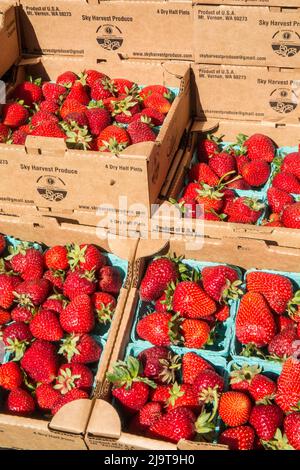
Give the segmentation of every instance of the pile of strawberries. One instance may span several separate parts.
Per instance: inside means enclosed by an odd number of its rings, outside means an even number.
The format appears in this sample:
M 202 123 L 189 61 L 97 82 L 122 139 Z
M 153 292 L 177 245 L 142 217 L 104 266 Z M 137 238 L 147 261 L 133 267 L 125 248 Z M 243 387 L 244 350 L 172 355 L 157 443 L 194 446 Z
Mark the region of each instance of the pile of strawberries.
M 6 239 L 0 235 L 0 323 L 2 343 L 6 352 L 5 361 L 0 367 L 0 389 L 5 410 L 10 414 L 26 416 L 38 411 L 55 414 L 62 406 L 74 400 L 89 397 L 94 383 L 94 378 L 102 351 L 101 347 L 93 335 L 101 335 L 101 326 L 111 321 L 117 302 L 117 298 L 122 285 L 122 275 L 117 267 L 109 265 L 108 258 L 93 245 L 82 245 L 54 246 L 43 253 L 31 245 L 24 243 L 7 246 Z
M 174 95 L 167 87 L 160 85 L 152 85 L 141 88 L 133 81 L 121 78 L 112 79 L 103 73 L 95 70 L 86 70 L 79 75 L 71 71 L 67 71 L 59 76 L 55 82 L 44 82 L 40 79 L 34 80 L 30 79 L 16 86 L 10 96 L 7 104 L 2 107 L 2 119 L 0 123 L 0 143 L 24 145 L 28 135 L 61 138 L 65 140 L 68 147 L 72 149 L 112 152 L 116 153 L 120 152 L 130 145 L 147 141 L 154 141 L 156 137 L 153 127 L 162 125 L 174 99 Z
M 285 363 L 278 379 L 274 380 L 261 371 L 261 367 L 246 364 L 241 367 L 235 366 L 230 375 L 230 389 L 221 395 L 219 399 L 219 414 L 227 428 L 219 437 L 219 443 L 228 445 L 230 449 L 239 450 L 265 449 L 270 450 L 300 450 L 300 412 L 299 408 L 300 394 L 300 361 L 290 358 Z
M 188 348 L 200 349 L 208 345 L 212 345 L 218 341 L 218 325 L 226 321 L 230 315 L 230 300 L 236 300 L 241 292 L 239 288 L 242 282 L 237 271 L 232 267 L 224 265 L 208 266 L 203 268 L 201 272 L 190 268 L 179 258 L 160 257 L 150 263 L 140 286 L 140 297 L 142 301 L 154 303 L 154 311 L 138 321 L 136 329 L 138 337 L 158 346 L 181 345 Z
M 247 274 L 246 281 L 246 289 L 247 291 L 241 300 L 236 319 L 236 338 L 244 347 L 242 354 L 248 356 L 258 355 L 264 358 L 275 360 L 283 360 L 297 352 L 297 341 L 300 340 L 300 291 L 295 291 L 293 283 L 288 277 L 279 274 L 260 271 L 254 271 Z
M 267 194 L 269 209 L 270 207 L 269 225 L 300 229 L 300 204 L 299 200 L 300 192 L 300 151 L 288 154 L 284 159 L 280 158 L 277 159 L 274 165 L 276 169 L 275 174 L 272 180 L 272 186 L 268 190 Z

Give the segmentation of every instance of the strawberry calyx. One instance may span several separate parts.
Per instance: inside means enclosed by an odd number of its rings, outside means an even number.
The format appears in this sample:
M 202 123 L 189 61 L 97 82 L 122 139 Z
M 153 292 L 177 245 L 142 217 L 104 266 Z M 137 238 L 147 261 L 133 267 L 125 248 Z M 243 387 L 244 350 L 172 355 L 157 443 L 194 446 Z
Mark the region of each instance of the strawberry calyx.
M 240 287 L 243 283 L 242 281 L 238 280 L 235 281 L 231 283 L 230 280 L 226 279 L 226 286 L 223 291 L 221 297 L 221 301 L 225 302 L 223 303 L 228 303 L 229 300 L 236 300 L 241 296 L 242 296 L 244 292 L 243 291 Z
M 140 121 L 145 124 L 146 124 L 151 127 L 155 127 L 150 117 L 146 115 L 142 115 L 140 118 Z
M 159 376 L 163 383 L 170 384 L 170 383 L 174 383 L 177 370 L 181 369 L 181 357 L 178 355 L 173 355 L 169 353 L 167 358 L 165 359 L 160 359 L 159 362 L 162 367 L 162 369 L 159 374 Z
M 195 425 L 195 429 L 197 434 L 209 434 L 215 431 L 216 424 L 215 423 L 215 419 L 217 414 L 219 401 L 219 395 L 216 389 L 212 389 L 212 401 L 209 403 L 212 403 L 212 410 L 208 412 L 205 406 L 204 406 L 203 410 L 197 419 Z
M 60 348 L 57 354 L 61 354 L 64 355 L 67 359 L 69 363 L 75 354 L 79 355 L 79 351 L 76 347 L 80 339 L 80 336 L 73 334 L 71 334 L 62 340 Z
M 23 307 L 27 309 L 32 312 L 35 310 L 35 307 L 29 295 L 25 294 L 26 293 L 20 294 L 14 291 L 13 293 L 15 298 L 14 301 L 15 302 L 19 305 L 17 306 Z
M 68 148 L 80 150 L 88 150 L 93 139 L 88 130 L 87 126 L 80 127 L 75 121 L 71 121 L 69 125 L 65 123 L 61 125 L 67 136 L 66 143 L 68 144 Z
M 209 404 L 214 404 L 217 399 L 218 402 L 221 391 L 220 393 L 219 388 L 219 386 L 217 385 L 213 388 L 209 387 L 201 392 L 199 396 L 199 399 L 200 403 Z
M 165 296 L 165 299 L 160 301 L 161 304 L 166 306 L 166 310 L 169 312 L 170 311 L 172 311 L 172 304 L 173 296 L 176 286 L 177 285 L 173 282 L 170 282 L 167 288 L 164 292 Z
M 87 107 L 87 109 L 95 109 L 99 108 L 101 109 L 105 108 L 104 104 L 102 100 L 98 100 L 98 101 L 93 100 L 91 101 L 90 101 Z
M 172 387 L 169 391 L 169 397 L 167 401 L 166 406 L 170 406 L 169 405 L 173 407 L 175 404 L 178 398 L 183 397 L 185 394 L 185 392 L 181 390 L 181 385 L 180 385 L 176 382 L 175 382 Z
M 300 290 L 298 290 L 295 294 L 293 298 L 288 304 L 288 315 L 296 322 L 300 322 L 300 307 L 299 309 L 300 303 Z
M 9 254 L 5 259 L 9 261 L 10 260 L 15 256 L 19 254 L 25 256 L 27 251 L 30 247 L 30 244 L 26 242 L 22 242 L 15 246 L 11 245 L 8 248 Z
M 286 434 L 282 434 L 281 430 L 278 428 L 276 431 L 274 438 L 269 441 L 261 440 L 261 443 L 266 450 L 295 450 L 289 443 Z
M 56 379 L 58 383 L 53 387 L 54 389 L 59 390 L 62 395 L 64 395 L 74 388 L 76 388 L 76 386 L 75 381 L 81 378 L 81 377 L 82 376 L 74 374 L 73 376 L 70 368 L 66 368 L 66 369 L 60 371 L 60 375 Z
M 242 202 L 252 210 L 256 212 L 257 212 L 265 208 L 265 204 L 257 199 L 252 199 L 248 197 L 245 197 Z
M 230 373 L 230 384 L 232 385 L 239 384 L 239 383 L 247 381 L 250 386 L 251 383 L 253 378 L 257 375 L 261 373 L 261 369 L 262 368 L 257 365 L 253 365 L 251 366 L 246 364 L 241 367 L 237 366 L 239 365 L 234 364 L 233 368 L 235 369 Z
M 181 343 L 183 343 L 184 339 L 180 334 L 181 324 L 184 320 L 185 319 L 179 315 L 181 314 L 177 313 L 176 314 L 172 316 L 171 320 L 168 323 L 168 334 L 170 341 L 173 345 L 177 345 Z
M 68 250 L 67 256 L 71 270 L 74 271 L 77 266 L 81 263 L 85 263 L 85 254 L 87 249 L 87 245 L 85 245 L 81 248 L 78 244 L 68 244 L 67 246 L 66 244 L 67 252 Z
M 211 186 L 207 184 L 203 183 L 202 185 L 202 189 L 196 190 L 197 193 L 199 197 L 204 198 L 202 197 L 207 198 L 215 200 L 220 200 L 223 198 L 224 194 L 214 187 Z
M 99 323 L 105 325 L 112 322 L 112 319 L 115 312 L 115 309 L 111 307 L 111 303 L 107 305 L 103 304 L 105 303 L 100 303 L 100 306 L 101 308 L 96 309 L 96 313 L 98 318 Z
M 132 108 L 138 104 L 138 102 L 134 100 L 133 96 L 128 96 L 123 99 L 118 101 L 114 101 L 112 104 L 113 110 L 111 115 L 115 116 L 119 114 L 124 114 L 129 117 L 133 114 L 130 112 L 130 108 Z
M 54 294 L 48 297 L 47 300 L 57 300 L 62 301 L 62 304 L 63 308 L 67 308 L 65 307 L 70 303 L 69 299 L 68 299 L 62 294 L 57 292 L 55 288 L 54 289 Z
M 140 362 L 136 358 L 132 356 L 128 356 L 126 361 L 119 361 L 114 364 L 113 368 L 113 372 L 107 372 L 107 378 L 116 388 L 120 388 L 124 386 L 128 391 L 131 387 L 134 382 L 142 382 L 152 388 L 156 388 L 157 386 L 155 382 L 145 377 L 142 377 L 140 372 L 141 366 Z
M 127 147 L 128 143 L 126 142 L 118 142 L 118 141 L 114 136 L 107 141 L 102 140 L 103 145 L 100 148 L 101 151 L 109 150 L 112 153 L 116 155 L 121 152 Z
M 264 359 L 266 358 L 265 354 L 253 343 L 249 343 L 245 346 L 244 346 L 240 354 L 240 355 L 244 357 L 248 357 L 255 356 L 260 357 Z
M 9 338 L 5 341 L 7 341 L 8 345 L 5 345 L 5 350 L 9 353 L 14 355 L 13 361 L 17 362 L 21 360 L 29 343 L 29 341 L 23 340 L 25 341 L 21 341 L 16 338 Z

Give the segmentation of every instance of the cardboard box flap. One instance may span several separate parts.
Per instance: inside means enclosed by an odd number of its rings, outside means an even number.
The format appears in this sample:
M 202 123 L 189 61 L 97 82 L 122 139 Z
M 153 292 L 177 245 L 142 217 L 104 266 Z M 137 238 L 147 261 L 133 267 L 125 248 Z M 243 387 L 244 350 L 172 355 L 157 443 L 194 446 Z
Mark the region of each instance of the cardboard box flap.
M 84 434 L 87 426 L 88 422 L 92 409 L 93 404 L 91 400 L 85 399 L 80 399 L 67 404 L 63 406 L 53 418 L 49 424 L 49 428 L 58 431 L 67 432 L 73 434 Z
M 215 444 L 204 442 L 203 442 L 180 440 L 177 446 L 178 450 L 182 450 L 201 451 L 201 450 L 208 451 L 214 450 L 219 451 L 226 451 L 230 449 L 227 446 L 218 444 Z
M 91 417 L 89 423 L 87 432 L 95 436 L 102 436 L 115 439 L 119 439 L 121 435 L 121 424 L 119 416 L 117 412 L 112 405 L 107 402 L 103 400 L 96 400 Z M 103 429 L 110 431 L 104 434 L 103 433 Z M 105 427 L 101 425 L 105 422 Z
M 1 50 L 0 73 L 0 78 L 5 74 L 14 63 L 16 63 L 19 56 L 19 52 L 18 35 L 15 8 L 12 6 L 5 10 L 1 16 L 0 14 L 0 38 Z

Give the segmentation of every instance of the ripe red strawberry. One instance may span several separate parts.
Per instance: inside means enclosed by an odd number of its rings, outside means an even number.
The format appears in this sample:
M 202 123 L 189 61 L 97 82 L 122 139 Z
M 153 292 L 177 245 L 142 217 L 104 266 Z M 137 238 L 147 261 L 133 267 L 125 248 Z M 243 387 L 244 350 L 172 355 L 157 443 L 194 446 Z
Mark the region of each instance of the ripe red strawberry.
M 6 350 L 15 355 L 14 360 L 18 361 L 22 357 L 26 347 L 32 339 L 32 335 L 28 326 L 24 323 L 18 322 L 10 324 L 4 329 L 3 334 L 3 340 Z
M 138 417 L 139 423 L 140 426 L 145 429 L 151 426 L 159 419 L 163 416 L 162 407 L 160 403 L 156 402 L 149 402 L 144 405 L 139 411 Z
M 16 128 L 21 126 L 26 123 L 29 117 L 29 113 L 27 109 L 21 104 L 16 102 L 12 103 L 10 103 L 3 105 L 2 110 L 2 114 L 3 124 L 11 128 Z
M 105 266 L 100 269 L 99 274 L 99 286 L 101 291 L 108 293 L 118 295 L 122 287 L 122 279 L 120 271 L 117 267 L 109 266 Z
M 94 328 L 95 322 L 91 300 L 89 296 L 85 294 L 83 294 L 74 298 L 67 306 L 63 311 L 60 316 L 60 322 L 62 327 L 66 332 L 70 333 L 83 334 L 88 333 Z
M 84 364 L 95 363 L 99 361 L 102 351 L 101 347 L 98 344 L 90 335 L 85 334 L 76 336 L 74 334 L 69 336 L 62 341 L 62 345 L 59 351 L 59 353 L 64 355 L 69 362 L 74 363 Z
M 21 386 L 23 382 L 23 376 L 21 370 L 19 366 L 16 362 L 7 362 L 9 363 L 2 364 L 0 367 L 0 386 L 6 390 L 12 390 Z
M 214 155 L 209 158 L 209 165 L 210 167 L 220 178 L 229 173 L 237 172 L 236 171 L 236 159 L 230 154 L 225 152 L 221 152 Z M 225 180 L 225 181 L 231 178 L 232 174 L 223 179 Z
M 277 321 L 278 331 L 281 332 L 285 329 L 294 325 L 296 324 L 292 318 L 281 315 L 279 317 L 278 315 Z M 296 322 L 296 319 L 295 320 Z
M 45 271 L 43 278 L 48 280 L 52 285 L 54 287 L 58 290 L 61 291 L 63 291 L 64 284 L 66 275 L 67 274 L 63 271 L 57 271 L 47 270 L 49 271 Z
M 284 421 L 284 428 L 289 444 L 296 450 L 300 450 L 300 413 L 298 412 L 294 412 L 287 416 Z
M 40 306 L 46 299 L 49 293 L 50 289 L 50 282 L 46 279 L 36 279 L 34 280 L 24 281 L 15 288 L 15 296 L 16 300 L 20 306 L 27 307 Z
M 103 100 L 103 99 L 111 97 L 114 95 L 113 90 L 113 85 L 111 81 L 106 77 L 97 80 L 92 84 L 91 91 L 91 96 L 92 100 L 97 101 Z
M 293 153 L 289 154 L 284 158 L 283 163 L 281 167 L 281 171 L 291 173 L 300 179 L 300 172 L 299 168 L 300 160 L 300 152 L 295 152 L 297 153 Z
M 45 258 L 45 263 L 48 269 L 57 270 L 66 270 L 69 266 L 67 254 L 68 256 L 68 253 L 66 247 L 62 246 L 55 246 L 49 249 L 48 249 L 44 256 Z
M 268 441 L 274 438 L 277 428 L 281 427 L 283 420 L 283 413 L 281 409 L 276 405 L 266 405 L 263 404 L 259 405 L 255 405 L 252 410 L 249 421 L 255 430 L 259 438 L 263 440 Z
M 109 77 L 103 73 L 92 69 L 87 69 L 89 70 L 85 70 L 80 76 L 82 82 L 85 83 L 90 87 L 92 87 L 95 81 L 98 80 L 106 78 L 108 79 Z
M 44 309 L 52 311 L 60 315 L 62 313 L 63 309 L 63 300 L 58 298 L 54 298 L 50 297 L 44 302 L 42 306 L 43 308 Z
M 159 384 L 166 383 L 170 383 L 175 381 L 175 376 L 176 372 L 180 367 L 179 356 L 175 355 L 170 351 L 164 347 L 154 346 L 156 347 L 149 348 L 143 351 L 138 355 L 138 359 L 143 367 L 143 375 Z
M 43 340 L 52 342 L 61 340 L 64 334 L 56 314 L 53 311 L 49 310 L 42 309 L 35 315 L 30 324 L 30 330 L 32 334 L 35 338 Z
M 106 109 L 102 108 L 88 108 L 86 111 L 86 115 L 88 123 L 88 125 L 92 135 L 97 136 L 106 128 L 111 125 L 111 118 L 110 114 Z
M 190 318 L 195 319 L 199 318 L 206 317 L 213 314 L 216 310 L 216 304 L 196 282 L 188 281 L 183 281 L 178 284 L 175 289 L 173 297 L 173 310 L 177 313 L 186 318 Z
M 159 402 L 165 406 L 170 396 L 170 391 L 172 387 L 171 383 L 168 385 L 158 385 L 155 389 L 150 392 L 150 397 L 151 401 L 155 402 Z
M 210 157 L 217 153 L 221 152 L 220 151 L 218 143 L 220 142 L 220 139 L 216 139 L 215 137 L 209 134 L 204 138 L 200 139 L 197 150 L 198 154 L 198 160 L 201 162 L 208 163 Z
M 159 112 L 165 115 L 170 111 L 171 107 L 171 103 L 162 95 L 156 92 L 155 92 L 150 95 L 144 98 L 144 106 L 147 108 L 153 108 L 155 109 Z
M 250 161 L 247 155 L 246 154 L 236 155 L 236 161 L 238 173 L 241 174 L 242 172 L 242 170 L 245 164 L 248 164 Z
M 273 183 L 272 181 L 273 186 L 279 189 L 288 193 L 299 194 L 300 194 L 300 181 L 292 173 L 284 172 L 279 172 L 273 179 Z
M 266 161 L 262 160 L 253 160 L 248 163 L 244 164 L 242 168 L 241 173 L 244 179 L 250 186 L 255 187 L 260 187 L 266 183 L 270 175 L 270 166 Z
M 285 329 L 281 332 L 276 335 L 270 342 L 268 346 L 268 351 L 271 356 L 275 356 L 277 358 L 281 358 L 283 359 L 292 355 L 294 351 L 293 344 L 298 338 L 296 325 L 294 325 Z
M 141 283 L 140 290 L 140 296 L 141 300 L 149 302 L 159 299 L 166 289 L 171 282 L 175 283 L 178 277 L 178 269 L 176 263 L 171 259 L 165 257 L 161 257 L 151 262 L 147 268 L 145 275 Z
M 42 99 L 43 96 L 41 86 L 41 78 L 34 81 L 32 79 L 22 83 L 16 86 L 12 94 L 12 96 L 15 100 L 19 100 L 23 101 L 26 106 L 31 107 L 35 103 L 39 103 Z
M 63 289 L 63 293 L 65 297 L 67 297 L 71 300 L 75 299 L 78 296 L 85 294 L 90 295 L 94 293 L 96 289 L 95 276 L 93 272 L 85 271 L 76 271 L 72 272 L 70 271 L 67 275 L 64 285 Z
M 156 135 L 149 125 L 141 121 L 134 121 L 129 124 L 127 131 L 131 139 L 132 144 L 136 144 L 141 142 L 154 141 L 156 140 Z
M 8 309 L 12 306 L 14 299 L 14 291 L 15 285 L 14 287 L 13 277 L 6 274 L 0 274 L 0 307 L 4 309 Z
M 137 87 L 137 85 L 133 82 L 127 79 L 120 78 L 116 78 L 111 80 L 115 93 L 119 95 L 124 95 L 122 94 L 130 95 Z
M 53 114 L 57 114 L 59 110 L 60 105 L 56 102 L 48 100 L 47 100 L 40 102 L 39 109 L 42 111 L 46 111 Z
M 186 187 L 184 191 L 182 199 L 186 201 L 188 203 L 192 203 L 190 202 L 196 201 L 197 197 L 198 197 L 199 191 L 202 187 L 198 182 L 193 182 L 195 183 L 189 183 Z
M 5 252 L 6 246 L 6 240 L 4 235 L 0 234 L 0 255 L 3 254 L 4 250 Z
M 286 207 L 283 211 L 282 215 L 281 220 L 284 226 L 284 227 L 291 228 L 299 229 L 300 227 L 300 202 L 296 203 Z
M 21 361 L 21 366 L 32 380 L 43 383 L 48 384 L 52 383 L 55 378 L 57 374 L 58 366 L 58 358 L 55 346 L 51 343 L 46 341 L 40 340 L 36 340 L 25 352 L 23 357 Z
M 166 314 L 154 312 L 149 314 L 140 320 L 139 321 L 136 328 L 138 336 L 142 339 L 151 343 L 157 346 L 168 346 L 172 343 L 171 339 L 172 335 L 172 327 L 171 329 L 172 315 L 170 314 Z
M 146 378 L 139 376 L 140 365 L 139 362 L 136 358 L 129 356 L 125 362 L 117 362 L 113 367 L 113 371 L 107 374 L 107 378 L 114 386 L 112 394 L 122 405 L 126 410 L 132 412 L 139 411 L 146 403 L 149 397 L 150 387 L 154 388 L 156 387 L 155 383 Z
M 204 371 L 213 370 L 213 366 L 205 360 L 194 352 L 189 352 L 184 354 L 182 360 L 182 378 L 183 382 L 189 384 L 193 384 L 198 374 Z
M 247 148 L 247 154 L 250 160 L 263 160 L 267 162 L 272 162 L 275 156 L 275 146 L 271 139 L 265 135 L 259 134 L 254 134 L 249 138 L 245 141 L 243 145 Z
M 228 210 L 224 211 L 229 217 L 227 222 L 240 223 L 251 224 L 255 224 L 263 213 L 262 209 L 264 208 L 264 204 L 256 200 L 246 197 L 239 197 L 233 201 Z
M 154 126 L 161 126 L 163 123 L 165 119 L 165 115 L 153 108 L 144 108 L 142 111 L 132 116 L 132 121 L 141 120 L 145 120 Z
M 37 403 L 40 409 L 43 410 L 51 410 L 54 406 L 54 405 L 61 397 L 61 393 L 57 390 L 54 389 L 52 385 L 48 384 L 40 384 L 36 389 L 36 397 Z
M 2 143 L 6 143 L 9 138 L 11 132 L 9 128 L 7 126 L 0 122 L 0 144 Z
M 140 92 L 140 96 L 144 99 L 149 96 L 153 94 L 153 93 L 157 93 L 165 97 L 166 99 L 171 100 L 172 98 L 172 92 L 166 87 L 162 85 L 151 85 L 144 87 Z
M 257 347 L 264 347 L 272 340 L 276 333 L 276 324 L 272 313 L 264 298 L 261 294 L 254 292 L 248 292 L 242 298 L 236 319 L 236 335 L 238 340 L 243 344 L 253 343 Z
M 298 406 L 300 399 L 300 363 L 298 359 L 292 357 L 287 359 L 283 365 L 282 371 L 278 379 L 277 384 L 277 391 L 275 401 L 281 408 L 285 413 L 293 411 L 293 408 Z
M 20 416 L 25 416 L 33 414 L 35 410 L 35 404 L 33 399 L 31 395 L 26 391 L 20 388 L 16 388 L 9 393 L 6 404 L 7 410 L 10 414 Z
M 67 116 L 71 114 L 72 113 L 84 113 L 86 112 L 86 108 L 87 107 L 75 100 L 70 99 L 66 99 L 60 109 L 60 114 L 62 119 L 65 120 Z
M 262 400 L 268 399 L 272 399 L 275 395 L 277 389 L 277 385 L 273 380 L 266 376 L 262 374 L 257 374 L 252 378 L 249 389 L 249 393 L 256 402 Z
M 251 383 L 258 373 L 259 375 L 262 369 L 256 365 L 251 366 L 246 364 L 241 367 L 234 365 L 234 369 L 230 372 L 230 385 L 232 390 L 245 391 L 249 391 Z
M 169 389 L 169 395 L 166 404 L 168 410 L 173 409 L 184 406 L 196 412 L 199 411 L 200 406 L 198 399 L 198 395 L 195 391 L 192 385 L 188 384 L 183 384 L 179 385 L 176 381 Z
M 5 324 L 10 322 L 12 318 L 10 312 L 4 309 L 0 308 L 0 326 L 5 325 Z
M 219 414 L 221 418 L 226 425 L 234 427 L 243 425 L 247 423 L 249 419 L 252 407 L 251 401 L 248 396 L 244 393 L 237 391 L 230 391 L 222 394 L 220 399 L 219 406 Z
M 97 292 L 92 295 L 92 300 L 99 322 L 105 324 L 111 322 L 117 305 L 116 299 L 112 295 L 108 293 L 102 292 Z
M 293 298 L 293 286 L 291 282 L 287 277 L 277 274 L 260 271 L 253 271 L 247 275 L 247 290 L 251 292 L 257 292 L 264 295 L 270 306 L 277 314 L 282 314 L 286 311 L 288 302 Z
M 92 371 L 86 366 L 82 364 L 65 364 L 60 367 L 57 375 L 56 382 L 54 388 L 64 395 L 69 391 L 74 388 L 78 388 L 85 391 L 90 392 L 93 385 L 94 379 Z
M 193 440 L 195 433 L 195 417 L 192 412 L 188 409 L 184 407 L 179 407 L 169 411 L 160 419 L 156 421 L 150 428 L 150 437 L 165 440 L 176 443 L 182 439 L 189 440 Z
M 65 139 L 66 137 L 65 133 L 63 132 L 57 123 L 50 121 L 46 121 L 41 123 L 36 127 L 35 127 L 31 133 L 31 135 L 36 136 L 46 137 L 61 138 Z
M 268 202 L 271 210 L 274 213 L 280 214 L 286 206 L 287 206 L 294 203 L 294 199 L 292 195 L 275 187 L 271 187 L 270 189 L 269 187 L 267 194 L 268 198 Z
M 239 427 L 230 428 L 226 429 L 220 436 L 219 440 L 219 444 L 227 445 L 230 450 L 237 450 L 241 451 L 252 450 L 254 449 L 254 445 L 255 435 L 254 430 L 249 426 L 237 426 Z
M 73 72 L 72 71 L 68 71 L 63 73 L 57 77 L 56 83 L 61 85 L 64 86 L 70 87 L 78 80 L 78 76 Z
M 223 392 L 225 383 L 223 378 L 213 370 L 208 369 L 203 371 L 196 375 L 195 379 L 193 383 L 193 388 L 198 398 L 199 402 L 203 404 L 206 403 L 214 403 L 217 399 L 218 395 Z
M 181 327 L 182 334 L 183 338 L 183 345 L 188 348 L 199 349 L 203 348 L 208 341 L 210 337 L 210 328 L 208 324 L 204 321 L 192 319 L 187 319 L 182 322 Z
M 223 193 L 217 189 L 205 184 L 200 184 L 200 188 L 197 192 L 196 200 L 197 204 L 202 205 L 205 212 L 209 212 L 213 211 L 214 212 L 219 212 L 223 210 L 224 204 Z
M 230 316 L 230 309 L 229 305 L 225 304 L 223 305 L 221 305 L 217 310 L 215 314 L 215 319 L 220 322 L 226 322 L 226 321 Z
M 90 99 L 87 93 L 87 89 L 86 88 L 80 81 L 76 81 L 73 85 L 71 89 L 67 99 L 74 100 L 75 100 L 85 106 L 90 102 Z
M 239 279 L 237 271 L 229 266 L 221 265 L 217 266 L 205 267 L 202 271 L 202 281 L 204 289 L 209 296 L 216 301 L 219 302 L 222 300 L 238 297 L 238 286 L 240 285 L 235 282 L 240 280 Z
M 45 99 L 46 100 L 50 102 L 55 102 L 55 103 L 62 100 L 62 99 L 66 97 L 67 93 L 67 89 L 66 87 L 59 84 L 49 82 L 45 82 L 42 87 L 42 88 L 43 95 Z
M 68 257 L 70 266 L 72 270 L 79 269 L 85 271 L 97 271 L 106 265 L 107 263 L 106 257 L 102 254 L 98 248 L 93 245 L 89 244 L 83 244 L 79 245 L 73 244 L 68 246 Z
M 103 130 L 99 135 L 97 139 L 97 146 L 100 151 L 109 151 L 113 153 L 118 153 L 124 150 L 131 142 L 130 137 L 126 130 L 115 125 L 110 125 Z
M 44 270 L 44 260 L 43 255 L 40 251 L 33 248 L 27 248 L 24 246 L 20 245 L 12 252 L 10 260 L 11 265 L 14 272 L 19 273 L 23 279 L 23 280 L 27 281 L 42 278 Z
M 238 179 L 228 183 L 227 186 L 227 188 L 233 189 L 244 190 L 250 190 L 251 188 L 251 187 L 243 178 L 239 178 L 241 179 Z
M 43 123 L 48 121 L 49 122 L 59 123 L 58 117 L 53 114 L 46 111 L 39 111 L 32 116 L 30 124 L 34 127 L 38 126 Z
M 20 129 L 18 129 L 14 131 L 11 136 L 11 143 L 15 145 L 25 145 L 27 136 L 30 134 Z
M 197 182 L 206 184 L 210 186 L 217 186 L 219 181 L 219 177 L 216 174 L 210 167 L 208 164 L 204 163 L 200 163 L 193 165 L 189 173 L 189 181 L 192 182 L 196 181 Z M 199 189 L 198 186 L 197 189 Z
M 65 405 L 71 402 L 82 399 L 88 399 L 89 397 L 88 393 L 85 391 L 76 388 L 71 390 L 70 390 L 67 394 L 63 395 L 59 398 L 57 402 L 54 403 L 54 405 L 51 410 L 52 415 L 54 415 Z
M 74 131 L 79 127 L 80 127 L 88 126 L 88 120 L 86 114 L 82 112 L 74 112 L 69 114 L 65 117 L 64 121 L 69 124 L 69 129 L 73 130 Z

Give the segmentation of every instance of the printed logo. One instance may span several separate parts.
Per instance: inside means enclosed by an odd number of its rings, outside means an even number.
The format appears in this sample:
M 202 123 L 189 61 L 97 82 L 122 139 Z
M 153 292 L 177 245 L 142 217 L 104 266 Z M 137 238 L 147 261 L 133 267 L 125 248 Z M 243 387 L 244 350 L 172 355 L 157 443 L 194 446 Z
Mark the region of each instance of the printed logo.
M 123 42 L 122 32 L 117 26 L 106 24 L 107 25 L 102 25 L 96 30 L 97 36 L 97 41 L 100 46 L 105 49 L 111 51 L 117 50 L 122 46 Z
M 41 176 L 37 181 L 37 190 L 40 195 L 47 200 L 53 202 L 58 202 L 64 199 L 67 195 L 67 191 L 64 187 L 65 185 L 64 181 L 60 178 L 50 175 L 52 176 Z
M 293 31 L 285 30 L 276 32 L 272 39 L 272 49 L 279 55 L 283 57 L 292 57 L 296 55 L 300 50 L 300 38 L 299 34 Z
M 298 98 L 295 92 L 288 88 L 280 88 L 274 90 L 271 94 L 269 103 L 273 110 L 278 113 L 283 114 L 287 114 L 293 112 L 297 108 L 298 104 Z

